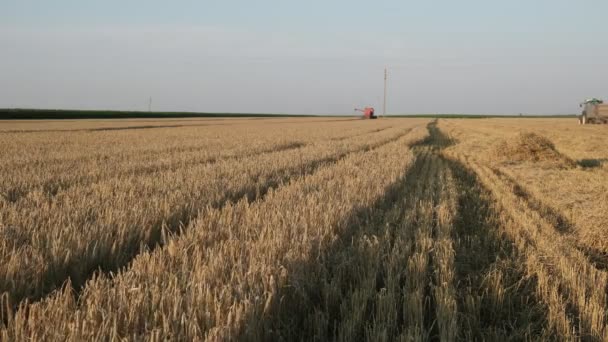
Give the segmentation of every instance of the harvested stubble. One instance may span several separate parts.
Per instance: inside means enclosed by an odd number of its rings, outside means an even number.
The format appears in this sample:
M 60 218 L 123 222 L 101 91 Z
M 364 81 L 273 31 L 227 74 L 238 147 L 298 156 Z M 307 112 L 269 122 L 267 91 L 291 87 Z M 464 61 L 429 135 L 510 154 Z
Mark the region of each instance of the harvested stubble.
M 608 276 L 589 252 L 591 240 L 585 239 L 585 235 L 603 230 L 600 221 L 591 221 L 590 216 L 598 213 L 588 213 L 578 218 L 563 215 L 564 207 L 556 204 L 558 200 L 583 200 L 570 181 L 585 174 L 587 179 L 593 175 L 601 177 L 602 170 L 595 170 L 595 174 L 579 169 L 562 169 L 559 164 L 552 169 L 539 169 L 534 163 L 513 165 L 505 164 L 497 166 L 488 164 L 480 157 L 484 153 L 471 153 L 468 144 L 473 143 L 479 146 L 487 145 L 493 139 L 498 139 L 492 130 L 478 124 L 476 128 L 481 134 L 477 135 L 468 126 L 466 135 L 462 133 L 460 122 L 446 121 L 439 126 L 457 137 L 460 143 L 452 148 L 447 153 L 473 169 L 499 202 L 501 220 L 505 222 L 505 234 L 513 242 L 518 254 L 522 255 L 528 277 L 535 280 L 537 297 L 548 308 L 547 318 L 550 328 L 566 340 L 604 340 L 608 338 L 606 293 Z M 586 195 L 584 204 L 590 209 L 597 204 Z M 594 241 L 598 244 L 605 246 L 605 242 Z M 585 139 L 582 134 L 578 139 Z M 532 128 L 527 124 L 526 129 Z
M 492 167 L 514 180 L 514 190 L 538 207 L 544 217 L 554 224 L 558 233 L 566 235 L 574 246 L 583 251 L 598 268 L 604 269 L 608 267 L 608 225 L 608 169 L 603 161 L 608 160 L 608 137 L 603 126 L 580 127 L 568 120 L 545 119 L 541 120 L 484 120 L 464 122 L 460 120 L 441 121 L 440 126 L 457 139 L 459 143 L 454 149 L 484 165 L 492 164 L 491 160 L 486 160 L 482 156 L 490 154 L 491 147 L 503 140 L 506 132 L 514 136 L 519 132 L 533 132 L 548 137 L 554 144 L 557 151 L 583 166 L 591 164 L 596 166 L 571 168 L 555 167 L 544 167 L 538 163 L 501 163 Z

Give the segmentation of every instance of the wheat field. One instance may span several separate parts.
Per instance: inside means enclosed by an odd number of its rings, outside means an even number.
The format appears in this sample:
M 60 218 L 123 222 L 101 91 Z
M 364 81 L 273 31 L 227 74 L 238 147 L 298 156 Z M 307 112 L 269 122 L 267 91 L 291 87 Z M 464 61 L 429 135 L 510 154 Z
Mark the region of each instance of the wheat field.
M 0 339 L 4 341 L 261 341 L 462 341 L 527 340 L 608 341 L 608 137 L 605 126 L 579 126 L 571 119 L 455 119 L 393 118 L 366 120 L 343 118 L 163 119 L 42 121 L 0 121 Z

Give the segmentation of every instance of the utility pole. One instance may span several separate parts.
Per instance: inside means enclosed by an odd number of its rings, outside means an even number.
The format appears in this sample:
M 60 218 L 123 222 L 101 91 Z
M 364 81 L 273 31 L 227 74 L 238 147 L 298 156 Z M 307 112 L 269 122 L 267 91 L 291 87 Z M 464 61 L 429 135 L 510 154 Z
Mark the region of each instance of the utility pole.
M 383 118 L 386 114 L 386 110 L 387 92 L 387 85 L 388 73 L 388 69 L 389 68 L 385 67 L 384 72 L 384 92 L 383 111 Z
M 152 97 L 149 98 L 148 112 L 151 112 L 152 101 Z

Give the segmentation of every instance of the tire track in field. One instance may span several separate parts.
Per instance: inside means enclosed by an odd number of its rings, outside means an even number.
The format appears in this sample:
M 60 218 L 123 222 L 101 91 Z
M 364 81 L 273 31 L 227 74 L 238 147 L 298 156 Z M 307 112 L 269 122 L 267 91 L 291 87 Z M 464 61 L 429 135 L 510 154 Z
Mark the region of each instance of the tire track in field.
M 173 171 L 180 168 L 189 167 L 204 164 L 213 164 L 222 161 L 226 161 L 235 160 L 247 156 L 255 156 L 301 148 L 307 146 L 307 144 L 299 141 L 294 141 L 269 148 L 263 148 L 257 151 L 251 152 L 244 152 L 233 155 L 207 157 L 202 159 L 195 159 L 187 161 L 174 163 L 148 166 L 144 165 L 132 167 L 126 170 L 120 170 L 109 175 L 100 174 L 96 176 L 84 176 L 80 178 L 63 180 L 57 178 L 53 178 L 25 189 L 16 187 L 0 190 L 0 199 L 10 203 L 15 203 L 32 191 L 40 188 L 45 194 L 51 198 L 55 196 L 60 192 L 76 186 L 93 184 L 111 179 L 134 175 L 148 175 L 158 172 L 169 171 Z M 341 141 L 354 138 L 363 135 L 378 133 L 393 128 L 392 126 L 388 128 L 380 129 L 350 136 L 342 137 L 335 141 Z M 176 151 L 193 151 L 200 150 L 202 147 L 190 147 L 186 149 L 180 149 Z M 76 164 L 85 157 L 71 162 Z M 151 151 L 146 154 L 152 154 L 155 152 Z M 59 162 L 64 163 L 67 161 L 60 161 Z
M 433 319 L 434 304 L 430 301 L 431 285 L 431 246 L 429 238 L 433 230 L 433 202 L 437 197 L 439 188 L 435 181 L 439 174 L 438 160 L 425 141 L 413 147 L 416 160 L 400 181 L 387 189 L 386 195 L 372 206 L 353 213 L 347 225 L 350 229 L 327 251 L 322 265 L 298 266 L 293 269 L 310 269 L 320 281 L 300 293 L 290 293 L 285 299 L 281 311 L 288 312 L 299 309 L 300 315 L 280 317 L 271 330 L 276 331 L 274 338 L 316 340 L 374 340 L 386 333 L 385 338 L 426 339 L 437 334 Z M 320 323 L 320 316 L 324 318 Z
M 334 245 L 322 252 L 322 259 L 288 266 L 289 272 L 298 272 L 295 278 L 309 279 L 310 283 L 302 284 L 297 288 L 286 289 L 278 311 L 291 313 L 268 318 L 265 334 L 269 339 L 300 340 L 364 340 L 370 319 L 378 313 L 383 314 L 387 321 L 404 322 L 402 297 L 391 297 L 382 311 L 374 302 L 375 296 L 384 289 L 392 289 L 391 294 L 396 294 L 406 281 L 403 271 L 403 263 L 407 263 L 407 254 L 402 254 L 402 244 L 409 245 L 411 240 L 411 231 L 395 229 L 401 225 L 405 206 L 404 189 L 419 184 L 414 178 L 404 175 L 401 180 L 387 189 L 385 196 L 369 207 L 365 207 L 352 213 L 347 219 L 345 227 L 349 227 Z M 425 174 L 429 164 L 425 158 L 420 158 L 410 167 L 417 173 Z M 386 253 L 403 262 L 398 264 L 382 265 L 382 256 Z M 407 203 L 411 215 L 415 215 L 415 200 Z M 397 332 L 394 326 L 391 331 Z
M 431 177 L 432 186 L 444 188 L 433 192 L 433 245 L 428 264 L 429 284 L 425 294 L 429 302 L 425 318 L 426 340 L 480 340 L 535 339 L 543 336 L 547 328 L 547 311 L 535 296 L 534 281 L 526 278 L 521 259 L 515 252 L 510 242 L 501 237 L 499 216 L 495 209 L 490 192 L 482 186 L 474 173 L 458 162 L 444 157 L 440 151 L 454 143 L 439 130 L 434 122 L 429 127 L 430 137 L 423 148 L 434 159 L 439 171 Z M 450 201 L 452 208 L 448 210 L 450 218 L 442 233 L 440 207 L 446 202 L 450 208 Z M 443 247 L 448 253 L 437 253 L 441 241 L 438 234 L 443 234 L 446 238 L 451 235 L 452 243 Z M 439 280 L 442 272 L 451 276 L 450 282 L 444 283 Z M 452 261 L 452 270 L 443 268 Z
M 328 139 L 331 141 L 341 141 L 353 138 L 355 137 L 359 137 L 371 134 L 378 133 L 394 128 L 394 126 L 389 126 L 391 127 L 380 128 L 355 134 L 353 135 L 344 136 L 336 138 L 334 138 Z
M 309 287 L 289 290 L 282 300 L 280 312 L 291 313 L 269 319 L 266 329 L 271 339 L 300 340 L 421 340 L 426 341 L 507 338 L 514 336 L 534 338 L 545 328 L 546 312 L 535 302 L 531 282 L 525 281 L 520 268 L 515 271 L 519 259 L 498 234 L 498 225 L 488 192 L 480 184 L 474 174 L 458 163 L 443 157 L 440 151 L 452 142 L 431 123 L 429 139 L 412 147 L 416 158 L 401 180 L 391 186 L 385 196 L 370 207 L 360 209 L 349 217 L 348 229 L 333 246 L 324 251 L 324 257 L 304 265 L 296 265 L 293 270 L 306 270 L 302 277 L 316 280 Z M 485 281 L 495 269 L 500 269 L 509 287 L 499 301 L 510 309 L 498 314 L 491 310 L 500 308 L 497 297 L 488 300 L 484 296 L 492 293 Z M 498 252 L 506 266 L 500 268 L 495 258 Z M 481 311 L 484 305 L 492 305 L 489 310 Z M 521 310 L 522 315 L 514 314 L 512 310 Z M 471 300 L 476 300 L 478 305 L 471 307 Z M 475 238 L 484 242 L 476 244 Z
M 291 142 L 270 148 L 264 148 L 252 153 L 240 153 L 235 155 L 210 157 L 199 160 L 195 159 L 183 162 L 173 163 L 166 165 L 158 165 L 148 166 L 144 165 L 138 166 L 125 170 L 120 170 L 114 173 L 108 175 L 100 174 L 97 177 L 89 178 L 85 176 L 79 179 L 70 179 L 63 181 L 56 179 L 51 179 L 29 189 L 12 188 L 0 193 L 4 200 L 10 203 L 15 203 L 26 196 L 31 192 L 40 188 L 51 199 L 61 192 L 77 186 L 90 185 L 127 176 L 144 176 L 156 173 L 170 171 L 174 171 L 181 168 L 193 167 L 198 165 L 207 164 L 211 165 L 223 161 L 227 161 L 234 160 L 245 157 L 253 157 L 266 154 L 298 149 L 307 145 L 300 142 Z
M 128 266 L 142 251 L 149 251 L 166 246 L 169 238 L 178 238 L 188 227 L 190 223 L 196 221 L 198 215 L 188 215 L 187 210 L 182 210 L 160 220 L 145 241 L 125 242 L 125 245 L 132 245 L 125 250 L 119 261 L 96 263 L 88 266 L 86 271 L 78 275 L 71 275 L 66 278 L 50 280 L 47 288 L 42 291 L 37 295 L 24 298 L 6 298 L 6 293 L 0 293 L 0 303 L 9 313 L 4 313 L 0 323 L 7 324 L 16 310 L 27 310 L 28 305 L 42 300 L 59 288 L 65 286 L 71 287 L 74 294 L 77 298 L 87 281 L 99 274 L 116 273 Z M 215 207 L 221 207 L 246 197 L 250 201 L 263 200 L 268 192 L 279 187 L 297 177 L 304 177 L 313 173 L 321 167 L 336 163 L 352 154 L 374 150 L 394 142 L 409 134 L 414 128 L 406 128 L 402 133 L 386 139 L 354 149 L 349 150 L 324 158 L 318 159 L 300 167 L 276 170 L 259 184 L 253 184 L 249 187 L 230 193 L 225 193 L 221 199 L 211 204 Z M 44 278 L 53 279 L 53 269 L 50 274 Z
M 535 299 L 535 305 L 528 305 L 521 309 L 512 311 L 531 314 L 541 308 L 544 332 L 538 332 L 537 339 L 555 339 L 558 335 L 564 340 L 606 340 L 607 332 L 605 324 L 607 275 L 601 268 L 589 261 L 589 256 L 579 250 L 570 236 L 561 229 L 568 221 L 553 216 L 553 212 L 531 196 L 509 176 L 486 165 L 481 165 L 472 158 L 455 153 L 452 155 L 469 167 L 483 184 L 495 207 L 497 219 L 504 225 L 501 242 L 508 241 L 508 246 L 517 257 L 519 264 L 516 269 L 524 269 L 524 283 L 511 280 L 519 287 L 525 287 L 529 297 Z M 530 321 L 529 317 L 522 316 L 519 321 Z M 493 315 L 485 313 L 486 318 Z
M 550 215 L 552 211 L 547 211 L 538 200 L 527 196 L 517 182 L 508 175 L 488 167 L 481 167 L 472 162 L 479 174 L 483 175 L 494 191 L 504 198 L 503 209 L 520 228 L 513 231 L 511 238 L 518 241 L 518 245 L 527 255 L 526 263 L 530 273 L 538 278 L 537 293 L 551 310 L 551 327 L 559 333 L 571 339 L 590 341 L 607 339 L 606 313 L 606 294 L 608 290 L 608 282 L 607 275 L 601 264 L 594 259 L 595 256 L 579 246 L 575 237 L 562 233 L 557 225 L 560 220 Z
M 205 127 L 212 126 L 223 126 L 230 125 L 249 124 L 249 122 L 231 122 L 225 123 L 209 122 L 211 123 L 197 124 L 192 124 L 180 125 L 176 124 L 172 125 L 144 125 L 134 126 L 112 127 L 93 128 L 73 129 L 59 129 L 37 130 L 0 130 L 0 134 L 7 133 L 43 133 L 52 132 L 50 133 L 59 132 L 89 132 L 93 133 L 96 132 L 111 131 L 134 130 L 148 129 L 169 128 Z M 350 119 L 322 120 L 310 120 L 303 122 L 292 121 L 274 122 L 268 122 L 265 124 L 273 124 L 316 123 L 358 121 L 361 119 L 355 118 Z M 253 118 L 257 120 L 274 119 L 271 117 L 267 117 L 265 118 Z
M 30 133 L 53 133 L 76 132 L 89 132 L 93 133 L 96 132 L 111 131 L 134 130 L 150 129 L 171 128 L 196 127 L 221 126 L 226 125 L 230 125 L 230 123 L 210 123 L 206 124 L 198 124 L 176 125 L 145 125 L 135 126 L 113 127 L 92 128 L 74 129 L 60 129 L 38 130 L 12 130 L 0 131 L 0 134 L 15 133 L 21 134 Z
M 67 164 L 71 164 L 75 165 L 84 162 L 89 162 L 93 160 L 104 160 L 107 158 L 115 159 L 119 155 L 124 158 L 127 158 L 137 154 L 138 157 L 145 156 L 151 156 L 166 155 L 182 153 L 194 152 L 202 150 L 205 147 L 199 143 L 198 145 L 194 145 L 163 147 L 154 149 L 134 150 L 128 151 L 129 155 L 125 156 L 119 151 L 114 153 L 106 151 L 104 154 L 90 155 L 81 155 L 73 158 L 57 157 L 52 158 L 36 159 L 32 161 L 14 161 L 9 164 L 13 168 L 18 169 L 34 165 L 54 165 L 59 164 L 63 165 Z M 369 131 L 352 135 L 346 135 L 335 138 L 321 138 L 322 141 L 334 141 L 344 140 L 365 134 L 381 131 L 385 129 L 378 129 L 380 130 Z M 286 144 L 299 143 L 298 139 Z M 392 126 L 388 128 L 395 128 Z M 118 160 L 121 162 L 125 160 Z M 301 143 L 305 145 L 307 143 Z
M 575 236 L 571 235 L 574 231 L 575 227 L 570 220 L 556 210 L 550 207 L 534 196 L 528 191 L 513 177 L 497 168 L 493 167 L 490 169 L 498 179 L 511 187 L 512 193 L 524 202 L 529 210 L 536 212 L 540 217 L 553 227 L 555 231 L 566 238 L 572 246 L 584 254 L 592 265 L 600 271 L 608 271 L 608 256 L 606 252 L 583 245 L 578 242 Z

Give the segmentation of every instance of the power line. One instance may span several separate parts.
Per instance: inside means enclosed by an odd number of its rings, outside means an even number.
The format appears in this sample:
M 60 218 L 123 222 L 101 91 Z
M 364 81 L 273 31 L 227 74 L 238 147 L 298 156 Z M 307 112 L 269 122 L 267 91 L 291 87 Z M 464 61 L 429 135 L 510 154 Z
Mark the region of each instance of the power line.
M 383 110 L 383 117 L 386 116 L 386 111 L 387 93 L 387 85 L 388 73 L 388 69 L 389 68 L 385 67 L 384 72 L 384 91 Z

